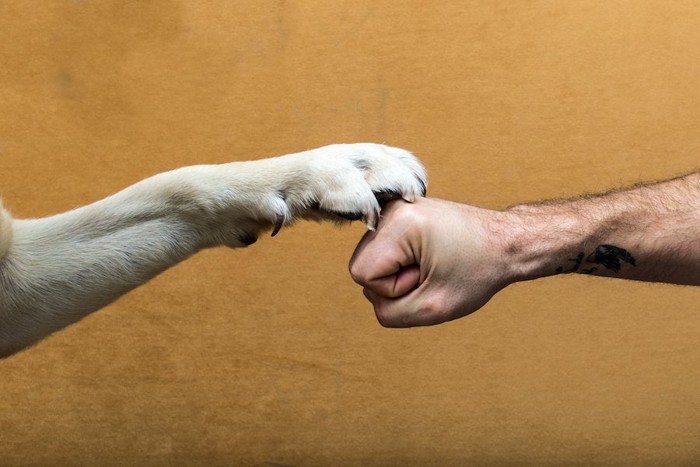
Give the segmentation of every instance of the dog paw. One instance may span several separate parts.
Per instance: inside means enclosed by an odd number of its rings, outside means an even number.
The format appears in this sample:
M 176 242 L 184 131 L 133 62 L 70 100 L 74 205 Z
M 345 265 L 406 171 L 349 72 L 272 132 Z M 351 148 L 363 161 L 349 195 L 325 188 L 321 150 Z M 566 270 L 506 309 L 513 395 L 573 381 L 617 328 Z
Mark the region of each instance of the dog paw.
M 290 217 L 282 213 L 277 217 L 273 230 L 273 235 L 277 233 L 282 225 L 289 223 L 296 217 L 315 220 L 352 221 L 361 219 L 371 231 L 376 227 L 382 203 L 392 199 L 402 198 L 410 202 L 426 193 L 427 177 L 425 169 L 414 155 L 402 149 L 371 143 L 337 144 L 298 154 L 303 168 L 299 175 L 290 179 L 290 183 L 281 190 L 281 195 L 289 209 Z
M 244 247 L 255 242 L 261 232 L 271 228 L 273 237 L 284 227 L 299 219 L 342 221 L 362 220 L 370 230 L 377 226 L 382 203 L 392 199 L 403 198 L 411 203 L 416 197 L 425 195 L 427 182 L 426 171 L 416 157 L 407 151 L 379 144 L 359 143 L 332 145 L 304 152 L 254 161 L 232 163 L 222 166 L 203 166 L 195 169 L 197 196 L 192 195 L 198 201 L 191 210 L 194 216 L 204 216 L 203 241 L 206 245 L 225 245 L 235 248 Z M 189 198 L 186 192 L 177 199 Z

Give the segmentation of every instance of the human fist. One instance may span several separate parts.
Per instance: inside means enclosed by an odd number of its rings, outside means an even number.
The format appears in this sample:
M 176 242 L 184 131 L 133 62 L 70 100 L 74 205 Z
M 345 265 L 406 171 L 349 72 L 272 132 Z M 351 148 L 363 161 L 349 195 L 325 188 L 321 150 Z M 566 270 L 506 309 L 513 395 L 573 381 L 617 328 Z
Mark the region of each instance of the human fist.
M 385 327 L 406 327 L 432 325 L 462 317 L 479 309 L 496 293 L 512 282 L 498 234 L 499 212 L 436 199 L 417 198 L 413 204 L 398 200 L 384 206 L 377 230 L 364 235 L 350 261 L 350 272 L 353 280 L 363 287 L 366 298 L 373 304 L 378 321 Z

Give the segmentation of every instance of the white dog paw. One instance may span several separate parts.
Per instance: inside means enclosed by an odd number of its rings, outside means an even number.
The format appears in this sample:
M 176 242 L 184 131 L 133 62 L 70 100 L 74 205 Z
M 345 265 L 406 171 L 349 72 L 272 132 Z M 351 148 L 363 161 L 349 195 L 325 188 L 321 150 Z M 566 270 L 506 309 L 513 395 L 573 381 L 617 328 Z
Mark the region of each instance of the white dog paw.
M 212 185 L 221 187 L 213 191 L 219 196 L 203 196 L 204 211 L 214 213 L 205 230 L 205 242 L 212 245 L 223 244 L 236 248 L 253 244 L 261 231 L 272 228 L 272 236 L 276 235 L 283 226 L 292 224 L 297 219 L 344 221 L 362 220 L 370 230 L 377 226 L 382 203 L 392 199 L 401 198 L 411 202 L 417 197 L 425 195 L 427 183 L 426 171 L 416 157 L 404 150 L 378 144 L 359 143 L 332 145 L 300 153 L 255 161 L 230 164 L 231 172 L 223 171 L 218 165 L 203 169 L 209 177 L 202 177 L 202 193 L 212 193 Z
M 391 199 L 402 198 L 411 202 L 418 196 L 425 196 L 427 184 L 426 171 L 416 157 L 402 149 L 371 143 L 337 144 L 299 154 L 305 158 L 302 177 L 292 177 L 292 182 L 281 191 L 292 215 L 315 220 L 362 220 L 369 229 L 374 229 L 377 224 L 382 203 Z M 276 234 L 282 224 L 293 221 L 285 216 L 278 217 L 272 234 Z

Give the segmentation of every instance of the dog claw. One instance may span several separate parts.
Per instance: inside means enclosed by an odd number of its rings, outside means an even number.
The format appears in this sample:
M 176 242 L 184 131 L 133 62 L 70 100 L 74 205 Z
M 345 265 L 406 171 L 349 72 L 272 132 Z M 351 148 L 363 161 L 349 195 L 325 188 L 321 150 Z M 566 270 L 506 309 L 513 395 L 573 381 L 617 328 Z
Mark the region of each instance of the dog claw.
M 271 236 L 272 237 L 276 236 L 277 234 L 280 230 L 284 222 L 284 216 L 285 215 L 277 213 L 279 214 L 276 214 L 276 218 L 273 230 Z
M 379 210 L 373 209 L 365 216 L 364 215 L 363 222 L 367 228 L 371 231 L 375 230 L 378 223 L 379 215 Z

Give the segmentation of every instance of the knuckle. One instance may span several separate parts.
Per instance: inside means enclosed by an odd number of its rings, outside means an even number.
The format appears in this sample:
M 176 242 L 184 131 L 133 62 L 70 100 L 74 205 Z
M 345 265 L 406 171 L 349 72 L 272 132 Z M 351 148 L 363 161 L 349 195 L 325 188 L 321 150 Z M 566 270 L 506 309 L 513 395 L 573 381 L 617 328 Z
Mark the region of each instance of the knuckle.
M 414 320 L 412 314 L 406 311 L 405 310 L 397 313 L 397 309 L 391 310 L 384 309 L 380 304 L 375 303 L 374 306 L 376 318 L 380 325 L 385 328 L 407 328 L 414 325 Z
M 387 328 L 391 328 L 395 327 L 395 326 L 392 320 L 381 309 L 377 307 L 375 307 L 375 313 L 378 323 L 383 327 Z
M 363 283 L 364 281 L 364 275 L 360 267 L 355 262 L 351 262 L 349 266 L 349 272 L 351 277 L 353 281 L 359 284 Z
M 352 279 L 355 283 L 360 285 L 364 285 L 365 282 L 363 276 L 359 273 L 353 270 L 350 270 L 350 275 Z
M 390 204 L 390 212 L 392 220 L 396 222 L 399 225 L 410 226 L 415 229 L 426 230 L 431 224 L 431 220 L 416 204 L 412 204 L 401 202 L 394 202 Z
M 447 304 L 445 299 L 439 295 L 435 295 L 425 300 L 420 306 L 417 311 L 421 321 L 427 324 L 435 324 L 440 323 L 446 320 L 445 315 L 447 307 Z

